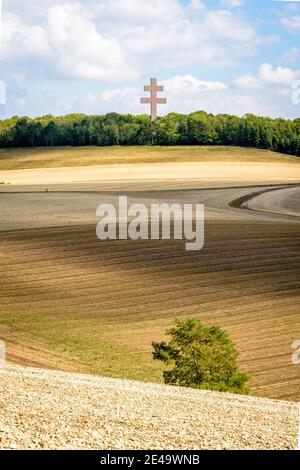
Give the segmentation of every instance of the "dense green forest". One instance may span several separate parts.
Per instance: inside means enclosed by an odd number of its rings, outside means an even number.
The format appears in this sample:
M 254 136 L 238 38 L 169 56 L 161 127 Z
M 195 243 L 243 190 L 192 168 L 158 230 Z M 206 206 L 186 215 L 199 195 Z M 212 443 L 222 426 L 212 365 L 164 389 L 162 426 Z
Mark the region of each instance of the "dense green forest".
M 241 118 L 236 116 L 222 114 L 216 116 L 200 111 L 187 115 L 172 113 L 158 119 L 155 123 L 151 123 L 150 118 L 146 115 L 121 115 L 113 113 L 102 116 L 88 116 L 81 114 L 74 114 L 61 117 L 54 117 L 50 115 L 33 119 L 25 117 L 13 117 L 9 119 L 0 121 L 0 147 L 80 146 L 94 145 L 98 146 L 121 145 L 231 145 L 266 149 L 294 155 L 300 155 L 300 118 L 293 120 L 275 119 L 260 117 L 248 114 Z

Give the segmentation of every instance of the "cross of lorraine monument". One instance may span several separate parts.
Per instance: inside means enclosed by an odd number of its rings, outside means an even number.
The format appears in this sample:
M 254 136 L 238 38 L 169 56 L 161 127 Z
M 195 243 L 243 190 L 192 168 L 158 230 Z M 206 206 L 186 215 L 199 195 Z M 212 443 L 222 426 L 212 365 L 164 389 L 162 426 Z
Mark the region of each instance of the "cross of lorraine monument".
M 155 122 L 157 118 L 157 105 L 160 104 L 167 104 L 167 99 L 165 98 L 159 98 L 157 95 L 158 92 L 163 92 L 164 90 L 164 86 L 157 85 L 157 79 L 155 78 L 151 78 L 150 82 L 150 86 L 145 84 L 144 89 L 145 92 L 150 92 L 150 98 L 141 98 L 141 101 L 140 99 L 141 104 L 150 104 L 151 106 L 151 122 Z

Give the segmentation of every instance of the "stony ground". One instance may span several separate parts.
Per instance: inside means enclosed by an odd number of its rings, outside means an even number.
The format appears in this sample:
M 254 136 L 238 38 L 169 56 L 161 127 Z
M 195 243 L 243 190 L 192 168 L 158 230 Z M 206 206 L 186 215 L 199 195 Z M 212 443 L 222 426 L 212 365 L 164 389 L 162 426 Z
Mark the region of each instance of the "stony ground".
M 259 398 L 209 392 L 133 382 L 84 375 L 25 368 L 14 366 L 8 366 L 0 370 L 0 448 L 21 449 L 214 449 L 296 449 L 297 439 L 299 409 L 296 404 Z

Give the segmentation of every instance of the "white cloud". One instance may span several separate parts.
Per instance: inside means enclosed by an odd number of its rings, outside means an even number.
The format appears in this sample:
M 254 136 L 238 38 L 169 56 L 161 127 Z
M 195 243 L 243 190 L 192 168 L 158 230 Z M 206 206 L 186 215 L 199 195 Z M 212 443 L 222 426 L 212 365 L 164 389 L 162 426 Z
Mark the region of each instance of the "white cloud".
M 245 2 L 245 0 L 222 0 L 222 4 L 227 7 L 230 8 L 236 8 L 242 6 Z
M 290 88 L 281 88 L 278 90 L 278 94 L 281 96 L 286 97 L 290 97 L 292 94 L 292 89 Z
M 197 94 L 204 91 L 219 90 L 226 89 L 227 85 L 217 81 L 210 81 L 200 80 L 189 74 L 182 76 L 176 76 L 170 79 L 166 80 L 162 82 L 165 87 L 165 91 L 172 94 Z
M 281 86 L 282 91 L 282 85 L 286 86 L 290 86 L 300 75 L 300 71 L 291 70 L 290 68 L 286 68 L 279 66 L 275 68 L 269 63 L 265 63 L 260 65 L 257 75 L 249 74 L 238 76 L 233 78 L 231 84 L 235 87 L 241 90 L 258 90 L 262 88 L 273 86 Z
M 101 95 L 103 101 L 108 102 L 114 99 L 116 99 L 121 100 L 125 98 L 126 100 L 130 97 L 131 97 L 133 102 L 137 103 L 139 101 L 138 97 L 141 92 L 142 91 L 137 88 L 131 87 L 124 87 L 126 88 L 108 89 L 104 90 Z
M 5 84 L 1 79 L 0 82 L 0 103 L 1 105 L 6 103 L 6 88 Z
M 165 81 L 169 105 L 159 107 L 162 114 L 170 111 L 187 112 L 202 109 L 212 112 L 235 113 L 241 115 L 248 112 L 274 116 L 283 114 L 286 108 L 292 116 L 300 109 L 292 105 L 287 91 L 294 79 L 299 77 L 299 71 L 264 63 L 256 73 L 243 71 L 240 76 L 233 77 L 229 87 L 217 74 L 211 81 L 203 79 L 213 75 L 215 67 L 222 74 L 221 68 L 233 65 L 242 68 L 247 58 L 254 55 L 262 45 L 274 41 L 274 36 L 257 34 L 255 22 L 246 20 L 245 11 L 241 12 L 238 8 L 243 2 L 239 0 L 222 0 L 221 9 L 212 9 L 209 2 L 198 0 L 181 1 L 177 0 L 27 0 L 24 8 L 24 0 L 10 0 L 6 2 L 5 29 L 5 48 L 4 74 L 1 78 L 10 83 L 7 112 L 13 114 L 25 112 L 34 115 L 50 112 L 57 114 L 68 112 L 102 113 L 110 111 L 140 113 L 148 110 L 140 106 L 139 99 L 143 94 L 140 81 L 136 87 L 136 79 L 154 74 L 165 77 L 172 77 Z M 297 60 L 299 51 L 295 48 L 282 61 L 276 64 L 287 65 Z M 289 26 L 294 32 L 297 28 L 297 12 L 289 12 L 293 19 Z M 85 84 L 84 80 L 105 82 L 104 91 L 98 83 Z M 73 83 L 74 78 L 81 83 Z
M 263 85 L 261 79 L 255 76 L 256 75 L 247 74 L 246 75 L 235 77 L 232 81 L 233 86 L 234 86 L 240 89 L 244 89 L 253 90 L 261 88 Z
M 162 82 L 165 86 L 165 90 L 163 96 L 167 96 L 168 100 L 168 106 L 159 106 L 159 114 L 164 115 L 170 112 L 188 113 L 202 109 L 208 112 L 215 113 L 226 113 L 230 112 L 240 115 L 250 112 L 261 114 L 266 114 L 269 109 L 262 101 L 260 97 L 253 96 L 250 94 L 244 94 L 237 90 L 231 89 L 226 85 L 220 82 L 214 82 L 202 80 L 190 75 L 176 76 Z M 142 94 L 142 90 L 131 87 L 126 87 L 115 89 L 108 89 L 104 91 L 98 101 L 105 100 L 105 108 L 113 111 L 137 113 L 148 113 L 148 107 L 142 108 L 139 103 L 139 99 Z
M 267 83 L 262 89 L 254 89 L 242 90 L 238 88 L 228 87 L 220 82 L 210 82 L 192 75 L 187 79 L 185 75 L 172 77 L 165 81 L 166 90 L 162 95 L 168 97 L 168 105 L 159 106 L 159 115 L 164 115 L 170 112 L 187 113 L 199 110 L 204 110 L 209 113 L 229 113 L 241 116 L 248 113 L 274 117 L 281 117 L 295 118 L 299 116 L 298 107 L 291 104 L 290 92 L 288 93 L 288 87 L 274 85 L 269 87 Z M 104 114 L 108 112 L 129 113 L 136 114 L 149 113 L 149 107 L 140 105 L 140 97 L 145 95 L 141 86 L 137 87 L 126 86 L 93 91 L 80 93 L 75 97 L 71 90 L 62 86 L 63 93 L 47 88 L 43 91 L 33 86 L 32 88 L 27 90 L 25 95 L 21 93 L 14 97 L 10 96 L 6 107 L 10 113 L 23 115 L 30 109 L 30 115 L 37 116 L 46 112 L 58 115 L 70 113 Z
M 227 85 L 217 81 L 215 82 L 211 81 L 201 80 L 189 74 L 182 76 L 175 76 L 169 79 L 160 82 L 164 87 L 164 92 L 163 96 L 168 96 L 168 97 L 172 107 L 174 103 L 179 98 L 182 102 L 187 101 L 200 100 L 206 93 L 209 94 L 214 91 L 227 90 Z M 143 92 L 141 89 L 134 87 L 125 87 L 123 88 L 107 89 L 102 92 L 101 97 L 102 100 L 107 103 L 112 103 L 115 107 L 117 103 L 122 109 L 127 109 L 131 112 L 141 112 L 143 108 L 141 108 L 139 102 Z
M 3 46 L 2 53 L 4 58 L 31 56 L 42 56 L 47 55 L 50 51 L 47 33 L 43 27 L 38 25 L 29 25 L 22 21 L 22 19 L 16 15 L 9 13 L 5 13 L 3 16 Z
M 202 0 L 190 0 L 189 8 L 193 11 L 200 11 L 204 9 L 205 7 L 205 6 Z
M 23 60 L 27 57 L 39 57 L 39 65 L 42 66 L 44 58 L 44 67 L 52 66 L 60 76 L 82 79 L 114 81 L 135 80 L 138 76 L 138 70 L 127 55 L 117 38 L 103 36 L 97 29 L 94 22 L 89 19 L 81 5 L 77 3 L 52 6 L 47 12 L 46 21 L 43 26 L 31 25 L 24 22 L 19 16 L 9 13 L 4 16 L 3 41 L 4 58 L 19 58 Z
M 201 109 L 214 114 L 229 112 L 241 116 L 247 113 L 254 113 L 264 115 L 271 114 L 276 115 L 277 107 L 272 101 L 266 106 L 261 96 L 253 94 L 252 92 L 244 93 L 237 89 L 230 89 L 225 84 L 218 82 L 212 82 L 199 79 L 191 75 L 185 76 L 176 76 L 162 82 L 165 86 L 165 91 L 163 95 L 168 98 L 168 105 L 159 106 L 159 115 L 164 115 L 170 112 L 186 113 L 190 113 Z M 139 98 L 143 94 L 142 90 L 131 87 L 126 87 L 122 88 L 105 90 L 98 98 L 98 110 L 104 107 L 105 110 L 137 114 L 150 112 L 147 106 L 143 107 L 139 104 Z
M 108 38 L 98 32 L 94 23 L 85 17 L 84 13 L 79 5 L 66 4 L 62 6 L 55 6 L 50 8 L 48 16 L 48 32 L 53 54 L 60 70 L 64 75 L 83 79 L 102 80 L 132 80 L 137 78 L 136 70 L 130 66 L 130 61 L 126 56 L 118 40 L 114 38 Z
M 80 0 L 68 3 L 61 0 L 38 2 L 34 0 L 27 0 L 28 7 L 21 9 L 21 0 L 12 0 L 15 14 L 6 13 L 4 24 L 6 33 L 4 43 L 6 57 L 12 58 L 39 57 L 39 61 L 32 61 L 31 67 L 52 77 L 57 79 L 62 77 L 106 81 L 134 81 L 144 73 L 149 73 L 150 69 L 165 70 L 180 67 L 203 64 L 221 67 L 229 65 L 243 57 L 254 53 L 261 40 L 252 26 L 233 12 L 219 10 L 209 11 L 200 0 L 192 0 L 185 6 L 177 0 L 153 0 L 145 2 L 137 0 Z
M 205 19 L 205 23 L 210 33 L 215 35 L 220 38 L 234 40 L 243 43 L 243 45 L 247 44 L 248 46 L 252 43 L 255 44 L 258 38 L 254 29 L 248 24 L 237 17 L 231 12 L 227 11 L 220 10 L 218 11 L 212 11 L 208 13 Z
M 293 16 L 281 18 L 281 22 L 289 31 L 294 32 L 299 32 L 300 30 L 300 15 L 295 15 Z
M 165 114 L 170 111 L 189 112 L 196 110 L 202 100 L 209 101 L 211 93 L 227 89 L 226 85 L 220 82 L 216 82 L 201 80 L 191 75 L 175 76 L 160 83 L 164 85 L 165 90 L 162 96 L 167 96 L 169 104 L 159 107 L 160 114 Z M 115 111 L 128 113 L 137 113 L 139 114 L 148 112 L 148 107 L 142 107 L 140 104 L 140 97 L 144 95 L 142 89 L 134 87 L 126 87 L 122 88 L 107 89 L 102 92 L 98 99 L 98 110 L 101 102 L 104 104 L 106 108 Z
M 153 0 L 149 1 L 133 0 L 103 0 L 95 4 L 95 13 L 100 16 L 117 21 L 120 21 L 136 25 L 140 24 L 141 25 L 157 23 L 170 23 L 184 18 L 184 12 L 181 6 L 177 0 Z
M 294 47 L 288 51 L 281 57 L 281 61 L 287 63 L 293 63 L 300 59 L 300 50 L 296 47 Z
M 26 105 L 27 101 L 25 97 L 15 97 L 14 99 L 13 97 L 14 103 L 14 105 L 21 108 L 22 107 L 24 107 Z
M 263 80 L 268 83 L 279 85 L 289 85 L 295 80 L 296 80 L 299 75 L 299 71 L 294 71 L 288 68 L 281 67 L 273 68 L 271 64 L 265 63 L 260 66 L 259 73 L 259 77 Z
M 21 83 L 25 81 L 26 79 L 26 74 L 22 72 L 18 72 L 13 74 L 13 77 L 17 83 Z

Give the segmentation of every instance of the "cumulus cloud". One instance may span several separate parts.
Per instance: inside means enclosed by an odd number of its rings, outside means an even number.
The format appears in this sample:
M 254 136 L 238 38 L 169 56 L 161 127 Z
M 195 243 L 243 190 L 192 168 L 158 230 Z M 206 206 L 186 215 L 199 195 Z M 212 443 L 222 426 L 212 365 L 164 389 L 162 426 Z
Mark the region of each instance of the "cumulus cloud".
M 143 77 L 153 75 L 169 78 L 164 82 L 169 100 L 168 106 L 161 106 L 161 113 L 172 111 L 189 112 L 202 108 L 210 112 L 229 112 L 241 115 L 248 112 L 273 115 L 280 114 L 289 104 L 288 90 L 294 79 L 299 77 L 299 73 L 291 68 L 279 67 L 266 63 L 256 71 L 243 72 L 230 80 L 230 69 L 223 75 L 221 68 L 235 66 L 235 70 L 241 70 L 247 59 L 255 55 L 262 45 L 275 40 L 272 36 L 258 34 L 255 22 L 246 20 L 245 11 L 238 8 L 245 2 L 238 0 L 224 0 L 219 3 L 220 7 L 212 9 L 209 2 L 198 0 L 181 1 L 177 0 L 73 0 L 27 0 L 25 9 L 23 0 L 9 0 L 6 4 L 4 20 L 4 71 L 1 77 L 9 86 L 7 111 L 12 114 L 25 113 L 32 115 L 47 113 L 60 114 L 68 112 L 102 113 L 110 111 L 139 113 L 148 110 L 140 106 L 139 99 L 142 94 Z M 279 64 L 286 65 L 297 60 L 299 49 L 294 48 Z M 292 22 L 288 27 L 295 32 L 297 13 L 293 12 Z M 274 93 L 280 102 L 274 100 Z M 220 79 L 215 71 L 220 71 Z
M 222 4 L 227 7 L 230 8 L 236 8 L 242 6 L 245 2 L 245 0 L 222 0 Z
M 290 86 L 300 75 L 300 71 L 296 71 L 289 68 L 279 66 L 275 68 L 270 63 L 265 63 L 260 65 L 257 75 L 248 74 L 236 77 L 232 81 L 232 85 L 240 89 L 249 90 L 253 90 L 272 85 L 277 86 Z
M 2 105 L 6 103 L 6 88 L 5 84 L 1 79 L 0 82 L 0 104 Z
M 281 88 L 279 89 L 278 90 L 278 94 L 281 96 L 286 97 L 290 97 L 292 94 L 292 89 L 290 88 Z
M 261 88 L 263 84 L 262 85 L 262 80 L 254 75 L 248 74 L 243 75 L 238 77 L 235 77 L 232 81 L 232 85 L 240 89 L 244 89 L 253 90 Z
M 261 114 L 266 114 L 269 109 L 260 97 L 253 96 L 248 93 L 241 93 L 239 90 L 230 88 L 225 83 L 202 80 L 192 75 L 185 75 L 183 76 L 174 76 L 162 82 L 165 87 L 164 96 L 168 96 L 168 106 L 159 106 L 159 114 L 164 115 L 170 112 L 188 113 L 202 109 L 212 113 L 226 113 L 230 112 L 243 116 L 246 112 L 251 112 Z M 123 112 L 140 113 L 144 111 L 139 104 L 139 98 L 142 93 L 140 89 L 132 87 L 123 87 L 125 88 L 109 89 L 105 90 L 99 98 L 97 102 L 105 101 L 105 106 L 114 111 Z M 144 112 L 149 112 L 145 106 Z
M 168 97 L 168 104 L 159 106 L 159 115 L 164 115 L 170 112 L 187 113 L 200 110 L 216 114 L 221 113 L 230 113 L 242 116 L 247 113 L 276 117 L 280 116 L 293 118 L 299 116 L 298 107 L 291 105 L 290 91 L 283 86 L 266 84 L 260 89 L 241 89 L 237 87 L 229 86 L 221 82 L 207 81 L 193 75 L 173 76 L 163 82 L 166 88 L 162 96 Z M 42 91 L 33 87 L 24 95 L 20 94 L 14 102 L 7 105 L 9 111 L 12 107 L 15 114 L 24 115 L 25 109 L 30 109 L 30 115 L 40 115 L 46 112 L 58 115 L 69 113 L 103 114 L 108 112 L 129 113 L 136 114 L 149 113 L 149 106 L 140 106 L 140 97 L 145 95 L 141 86 L 108 87 L 103 90 L 89 91 L 88 87 L 86 92 L 78 93 L 75 99 L 71 89 L 65 88 L 61 84 L 61 90 L 46 89 Z M 22 101 L 22 97 L 26 99 L 26 107 Z M 276 99 L 273 98 L 276 92 Z
M 133 23 L 135 25 L 141 24 L 141 25 L 157 23 L 166 23 L 175 22 L 181 19 L 184 19 L 184 11 L 177 0 L 154 0 L 142 2 L 139 0 L 103 0 L 96 3 L 94 11 L 96 15 L 109 19 L 113 19 L 116 21 L 126 21 L 127 24 Z
M 126 88 L 106 89 L 101 93 L 102 100 L 106 102 L 108 102 L 116 99 L 120 101 L 125 98 L 126 100 L 131 99 L 135 107 L 137 102 L 139 102 L 139 95 L 142 91 L 137 88 L 133 87 L 124 87 Z
M 169 69 L 197 64 L 206 64 L 218 66 L 227 66 L 240 58 L 253 53 L 262 40 L 251 25 L 233 12 L 222 10 L 208 10 L 201 0 L 192 0 L 185 5 L 177 0 L 142 2 L 138 0 L 91 0 L 72 2 L 46 0 L 42 2 L 28 0 L 26 9 L 21 8 L 20 0 L 12 0 L 9 5 L 14 5 L 14 13 L 8 11 L 4 18 L 5 35 L 4 40 L 5 56 L 11 58 L 32 56 L 39 57 L 39 70 L 43 70 L 53 77 L 69 77 L 105 81 L 133 81 L 151 69 Z M 45 59 L 44 67 L 41 67 L 41 56 Z M 28 10 L 33 16 L 28 16 Z
M 296 118 L 298 116 L 297 107 L 292 107 L 293 115 L 291 112 L 291 104 L 290 93 L 281 89 L 275 100 L 274 93 L 268 89 L 240 91 L 240 89 L 228 87 L 223 89 L 218 89 L 195 93 L 183 93 L 166 91 L 164 95 L 168 97 L 168 105 L 159 106 L 159 115 L 164 115 L 170 112 L 189 113 L 199 110 L 204 110 L 209 113 L 218 114 L 229 113 L 242 116 L 248 113 L 272 117 L 287 116 Z M 107 111 L 114 111 L 124 113 L 129 112 L 135 114 L 146 113 L 150 112 L 146 105 L 143 109 L 138 102 L 142 91 L 134 88 L 124 88 L 108 94 L 106 103 L 102 101 L 100 96 L 98 100 L 98 110 Z
M 233 40 L 237 41 L 241 41 L 243 45 L 248 44 L 256 44 L 258 39 L 255 31 L 252 26 L 238 18 L 232 12 L 220 10 L 218 11 L 212 11 L 208 13 L 205 19 L 205 24 L 210 32 L 220 38 Z
M 281 61 L 285 63 L 293 63 L 300 59 L 300 52 L 299 48 L 295 47 L 294 47 L 288 51 L 281 57 Z
M 47 12 L 46 22 L 43 26 L 31 25 L 26 23 L 18 16 L 7 12 L 4 19 L 3 43 L 4 57 L 11 58 L 40 57 L 39 65 L 43 64 L 40 60 L 44 59 L 48 67 L 51 63 L 60 76 L 71 77 L 80 79 L 103 80 L 111 81 L 116 80 L 135 80 L 138 75 L 135 67 L 131 65 L 131 61 L 126 55 L 119 41 L 113 37 L 106 37 L 97 31 L 95 24 L 89 20 L 81 6 L 77 3 L 69 4 L 51 6 Z
M 130 67 L 130 61 L 126 56 L 118 40 L 112 37 L 110 38 L 99 33 L 94 23 L 84 16 L 84 13 L 79 5 L 66 4 L 61 6 L 55 6 L 50 9 L 48 15 L 48 32 L 53 54 L 52 59 L 56 61 L 61 72 L 65 75 L 83 79 L 102 80 L 112 81 L 115 80 L 133 80 L 137 78 L 137 74 L 134 67 Z
M 271 64 L 265 63 L 260 66 L 259 73 L 259 77 L 264 81 L 268 83 L 279 85 L 291 85 L 293 81 L 299 77 L 299 71 L 294 71 L 288 68 L 281 67 L 273 68 Z
M 203 1 L 201 0 L 190 0 L 189 7 L 192 11 L 200 11 L 204 9 L 205 7 L 205 5 Z
M 163 85 L 165 86 L 165 90 L 169 93 L 174 94 L 197 94 L 204 91 L 219 90 L 226 89 L 228 86 L 218 81 L 211 81 L 201 80 L 189 74 L 182 76 L 176 76 L 170 79 L 163 81 Z
M 49 54 L 50 50 L 47 33 L 43 26 L 26 24 L 19 16 L 11 13 L 6 13 L 3 17 L 3 31 L 2 38 L 3 42 L 2 55 L 3 58 L 21 57 L 23 58 L 27 56 L 43 56 Z
M 294 15 L 292 16 L 288 16 L 281 19 L 281 21 L 282 25 L 286 27 L 289 31 L 297 33 L 298 32 L 300 32 L 300 15 Z
M 217 81 L 208 81 L 199 79 L 189 74 L 182 76 L 175 76 L 161 82 L 164 86 L 164 92 L 169 97 L 173 106 L 175 96 L 176 98 L 181 97 L 183 101 L 191 99 L 192 100 L 201 99 L 202 93 L 228 89 L 227 85 Z M 134 87 L 125 87 L 123 88 L 107 89 L 103 91 L 101 97 L 106 102 L 112 102 L 115 104 L 116 102 L 123 107 L 122 103 L 130 108 L 132 104 L 135 111 L 139 105 L 139 98 L 142 92 L 141 89 Z

